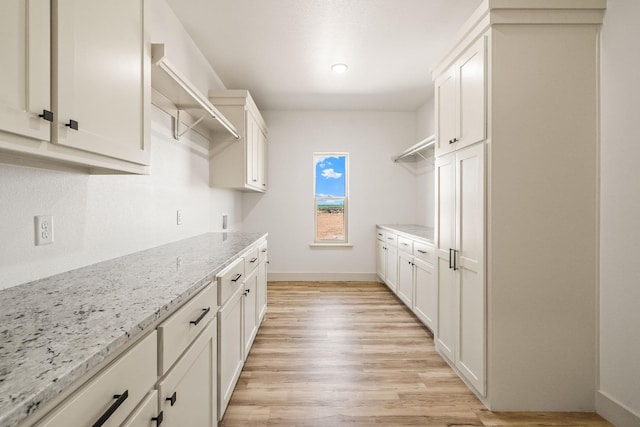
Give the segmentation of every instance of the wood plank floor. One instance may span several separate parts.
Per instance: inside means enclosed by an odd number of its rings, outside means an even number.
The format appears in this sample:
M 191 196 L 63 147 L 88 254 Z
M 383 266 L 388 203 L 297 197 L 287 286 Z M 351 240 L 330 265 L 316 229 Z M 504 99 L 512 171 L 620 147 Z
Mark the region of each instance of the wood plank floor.
M 431 334 L 385 286 L 377 283 L 295 282 L 273 282 L 268 284 L 268 312 L 245 365 L 221 426 L 501 426 L 611 426 L 596 414 L 570 413 L 493 413 L 486 409 L 436 352 Z

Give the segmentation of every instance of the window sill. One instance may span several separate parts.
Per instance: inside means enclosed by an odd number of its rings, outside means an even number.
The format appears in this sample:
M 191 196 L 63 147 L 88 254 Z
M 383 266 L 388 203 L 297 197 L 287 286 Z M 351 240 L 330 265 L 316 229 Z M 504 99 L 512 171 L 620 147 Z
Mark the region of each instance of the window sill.
M 353 247 L 353 243 L 311 243 L 308 245 L 312 248 L 334 248 L 332 247 L 339 248 L 349 248 Z

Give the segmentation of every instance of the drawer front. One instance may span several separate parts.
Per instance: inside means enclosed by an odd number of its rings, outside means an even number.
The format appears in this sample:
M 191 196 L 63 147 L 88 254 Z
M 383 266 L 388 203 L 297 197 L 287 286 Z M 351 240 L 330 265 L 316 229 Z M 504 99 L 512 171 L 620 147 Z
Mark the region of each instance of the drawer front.
M 216 290 L 217 284 L 211 283 L 192 298 L 158 327 L 159 339 L 159 365 L 161 375 L 165 373 L 175 362 L 185 350 L 204 328 L 211 319 L 215 318 L 217 312 L 216 297 Z
M 418 242 L 414 242 L 414 247 L 413 254 L 415 258 L 434 264 L 434 259 L 435 251 L 434 246 Z
M 218 304 L 220 307 L 224 305 L 227 300 L 235 293 L 235 291 L 241 287 L 244 280 L 244 273 L 245 275 L 244 266 L 245 266 L 243 258 L 239 258 L 219 273 L 216 277 L 218 288 Z
M 157 381 L 157 333 L 153 331 L 127 351 L 89 381 L 60 405 L 38 425 L 47 427 L 92 426 L 103 417 L 108 417 L 102 425 L 106 427 L 119 426 L 145 396 Z M 117 408 L 109 415 L 110 410 Z
M 259 262 L 262 262 L 266 260 L 268 251 L 267 241 L 265 240 L 259 244 L 258 251 L 259 249 Z
M 376 236 L 377 240 L 384 241 L 385 241 L 385 232 L 381 229 L 377 228 L 376 231 Z
M 247 275 L 256 268 L 259 263 L 259 249 L 260 248 L 256 247 L 246 252 L 243 256 L 244 262 L 244 266 L 245 274 Z
M 406 238 L 407 237 L 398 236 L 397 240 L 398 244 L 398 248 L 399 250 L 409 254 L 413 254 L 413 244 L 414 244 L 413 240 Z
M 396 248 L 397 246 L 398 236 L 394 234 L 387 232 L 385 232 L 385 242 L 388 248 L 389 247 Z

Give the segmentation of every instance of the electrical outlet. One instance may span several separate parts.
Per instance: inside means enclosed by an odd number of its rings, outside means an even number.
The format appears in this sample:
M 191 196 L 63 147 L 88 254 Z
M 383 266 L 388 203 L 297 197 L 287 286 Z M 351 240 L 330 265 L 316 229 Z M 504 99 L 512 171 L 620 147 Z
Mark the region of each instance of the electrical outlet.
M 177 210 L 176 221 L 177 219 L 177 225 L 182 225 L 183 221 L 183 217 L 182 212 L 181 210 Z
M 34 217 L 35 229 L 35 246 L 51 244 L 54 242 L 54 236 L 53 219 L 52 215 L 42 215 Z

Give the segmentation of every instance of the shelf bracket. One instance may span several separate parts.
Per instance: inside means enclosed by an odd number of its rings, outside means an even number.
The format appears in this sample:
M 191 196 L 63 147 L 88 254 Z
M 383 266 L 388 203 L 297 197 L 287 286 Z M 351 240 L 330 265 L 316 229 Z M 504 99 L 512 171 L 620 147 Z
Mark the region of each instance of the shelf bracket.
M 204 119 L 208 116 L 206 113 L 202 115 L 190 125 L 185 124 L 181 119 L 182 111 L 178 109 L 175 119 L 174 134 L 174 139 L 179 140 L 187 132 L 191 130 L 196 126 Z M 180 131 L 181 125 L 185 128 L 181 133 Z

